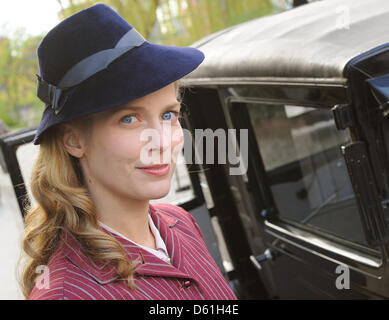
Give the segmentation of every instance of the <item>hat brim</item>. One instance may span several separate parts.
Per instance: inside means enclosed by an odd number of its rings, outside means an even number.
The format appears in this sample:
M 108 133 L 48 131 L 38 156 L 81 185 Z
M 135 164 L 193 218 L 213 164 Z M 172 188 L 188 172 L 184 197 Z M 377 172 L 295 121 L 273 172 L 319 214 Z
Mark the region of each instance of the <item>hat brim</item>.
M 146 41 L 139 47 L 133 49 L 116 59 L 105 69 L 95 74 L 77 86 L 74 92 L 69 96 L 60 113 L 56 115 L 52 108 L 46 108 L 43 113 L 41 121 L 33 141 L 34 145 L 40 144 L 42 135 L 48 128 L 85 116 L 112 108 L 126 103 L 146 95 L 162 88 L 173 82 L 182 78 L 197 68 L 204 59 L 204 55 L 200 50 L 190 47 L 177 47 L 151 43 Z

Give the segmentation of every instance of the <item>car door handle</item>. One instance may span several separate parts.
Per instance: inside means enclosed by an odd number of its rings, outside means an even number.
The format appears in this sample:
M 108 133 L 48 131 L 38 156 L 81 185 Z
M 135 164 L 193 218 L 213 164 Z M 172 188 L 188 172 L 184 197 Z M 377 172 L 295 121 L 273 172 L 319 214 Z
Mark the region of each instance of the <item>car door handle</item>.
M 261 263 L 268 260 L 274 260 L 274 254 L 269 250 L 271 249 L 266 249 L 264 253 L 258 256 L 250 255 L 250 259 L 253 264 L 257 269 L 261 271 L 262 269 Z

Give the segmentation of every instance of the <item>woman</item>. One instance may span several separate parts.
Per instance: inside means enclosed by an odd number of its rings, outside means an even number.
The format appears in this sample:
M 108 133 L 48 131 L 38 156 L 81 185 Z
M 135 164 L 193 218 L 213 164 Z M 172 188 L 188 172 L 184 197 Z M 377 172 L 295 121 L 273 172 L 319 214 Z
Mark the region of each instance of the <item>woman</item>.
M 38 95 L 47 105 L 34 140 L 40 147 L 30 181 L 32 193 L 38 204 L 29 209 L 25 221 L 23 248 L 28 260 L 22 273 L 21 284 L 25 297 L 31 299 L 237 299 L 208 252 L 197 223 L 191 215 L 179 207 L 167 204 L 150 205 L 148 200 L 161 198 L 168 193 L 176 156 L 182 146 L 183 136 L 179 120 L 178 80 L 195 69 L 204 59 L 202 52 L 194 48 L 167 46 L 149 43 L 131 26 L 109 7 L 103 4 L 97 4 L 64 20 L 48 33 L 39 45 L 38 56 L 41 74 L 38 78 Z

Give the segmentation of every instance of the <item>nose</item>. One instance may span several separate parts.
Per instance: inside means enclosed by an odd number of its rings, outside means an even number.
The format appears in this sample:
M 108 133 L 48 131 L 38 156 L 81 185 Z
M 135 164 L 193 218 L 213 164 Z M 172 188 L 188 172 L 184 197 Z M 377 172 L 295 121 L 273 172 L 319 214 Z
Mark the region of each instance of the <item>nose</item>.
M 154 128 L 157 137 L 155 140 L 156 143 L 158 141 L 157 145 L 155 145 L 153 149 L 158 150 L 161 152 L 164 152 L 170 148 L 171 144 L 171 130 L 172 130 L 171 126 L 169 122 L 165 123 L 166 122 L 159 122 Z
M 147 154 L 148 152 L 151 156 L 151 152 L 154 156 L 164 153 L 169 153 L 166 151 L 170 150 L 171 145 L 172 129 L 170 123 L 166 123 L 157 121 L 150 125 L 147 130 L 142 133 L 141 139 L 145 142 L 145 146 L 147 149 Z

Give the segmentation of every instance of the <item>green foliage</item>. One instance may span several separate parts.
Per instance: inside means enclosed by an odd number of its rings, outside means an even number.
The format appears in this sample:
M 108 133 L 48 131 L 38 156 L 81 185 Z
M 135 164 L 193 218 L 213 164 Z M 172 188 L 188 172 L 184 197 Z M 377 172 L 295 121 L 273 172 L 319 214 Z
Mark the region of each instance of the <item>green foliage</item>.
M 57 0 L 61 7 L 60 19 L 64 19 L 79 11 L 95 4 L 103 2 L 115 9 L 118 13 L 132 25 L 148 40 L 157 43 L 180 46 L 186 46 L 209 34 L 233 25 L 267 14 L 273 13 L 273 7 L 270 0 L 66 0 Z M 36 96 L 36 76 L 39 72 L 36 50 L 43 36 L 27 37 L 20 31 L 16 36 L 9 38 L 0 38 L 0 117 L 11 129 L 38 124 L 44 108 L 43 104 Z
M 11 128 L 29 125 L 33 125 L 34 121 L 30 120 L 33 115 L 41 114 L 42 110 L 41 104 L 36 96 L 36 89 L 35 74 L 38 70 L 36 54 L 36 49 L 42 37 L 32 37 L 26 38 L 20 35 L 20 38 L 12 39 L 4 38 L 0 40 L 0 118 Z

